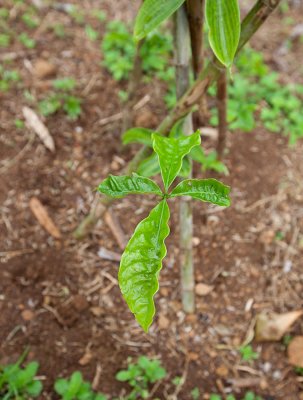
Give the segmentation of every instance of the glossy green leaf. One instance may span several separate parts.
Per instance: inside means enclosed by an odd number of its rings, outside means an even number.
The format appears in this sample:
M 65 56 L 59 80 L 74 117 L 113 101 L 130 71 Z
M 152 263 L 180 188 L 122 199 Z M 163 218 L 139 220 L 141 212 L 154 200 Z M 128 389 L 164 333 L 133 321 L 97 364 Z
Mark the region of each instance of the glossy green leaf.
M 135 40 L 140 40 L 142 39 L 176 11 L 186 0 L 145 0 L 142 5 L 137 16 L 135 24 L 134 34 Z
M 115 176 L 111 175 L 107 178 L 99 185 L 98 190 L 101 193 L 114 198 L 121 198 L 127 195 L 132 194 L 138 194 L 147 193 L 159 195 L 161 196 L 162 194 L 161 190 L 157 184 L 151 180 L 145 177 L 140 176 L 136 174 L 131 175 L 133 176 Z
M 122 137 L 122 141 L 124 145 L 126 145 L 132 143 L 139 143 L 147 146 L 152 147 L 152 140 L 151 136 L 153 132 L 152 130 L 144 128 L 132 128 L 123 133 Z
M 238 0 L 206 0 L 206 19 L 209 29 L 209 39 L 210 45 L 216 56 L 222 64 L 223 64 L 228 68 L 230 68 L 233 62 L 239 42 L 241 29 L 240 13 Z
M 200 133 L 196 132 L 190 136 L 183 136 L 177 139 L 173 138 L 168 138 L 153 134 L 153 147 L 158 156 L 161 170 L 161 173 L 165 188 L 167 191 L 169 187 L 179 173 L 182 166 L 182 161 L 185 155 L 186 155 L 190 152 L 192 148 L 200 144 L 201 142 Z
M 169 197 L 184 196 L 191 196 L 192 198 L 218 205 L 227 207 L 230 206 L 230 196 L 229 198 L 230 189 L 229 187 L 214 179 L 191 179 L 189 180 L 185 180 L 178 184 L 171 193 Z
M 162 266 L 162 261 L 166 254 L 166 248 L 164 242 L 169 233 L 168 223 L 170 215 L 169 208 L 166 201 L 163 200 L 151 211 L 148 217 L 140 222 L 128 244 L 122 256 L 119 271 L 119 283 L 121 291 L 130 309 L 143 329 L 147 331 L 152 322 L 155 312 L 155 307 L 153 298 L 159 287 L 158 280 L 158 276 Z

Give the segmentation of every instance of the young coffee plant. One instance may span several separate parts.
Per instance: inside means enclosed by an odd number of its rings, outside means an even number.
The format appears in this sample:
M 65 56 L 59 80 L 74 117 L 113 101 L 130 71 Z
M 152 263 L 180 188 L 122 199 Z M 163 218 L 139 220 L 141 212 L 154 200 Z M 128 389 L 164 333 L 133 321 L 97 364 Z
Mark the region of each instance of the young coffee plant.
M 214 179 L 190 179 L 181 181 L 177 186 L 170 190 L 172 184 L 181 170 L 184 157 L 194 148 L 200 145 L 200 133 L 196 132 L 190 136 L 177 138 L 166 138 L 156 134 L 152 135 L 153 148 L 158 157 L 164 189 L 163 190 L 153 181 L 148 178 L 134 174 L 130 176 L 110 176 L 101 183 L 98 188 L 99 192 L 114 198 L 121 198 L 129 194 L 152 194 L 160 197 L 158 204 L 150 213 L 148 217 L 139 223 L 122 256 L 119 271 L 119 284 L 123 295 L 129 307 L 144 330 L 148 331 L 155 313 L 155 307 L 153 298 L 159 287 L 158 280 L 159 274 L 162 267 L 162 261 L 166 254 L 165 240 L 169 234 L 168 222 L 170 217 L 170 213 L 167 200 L 180 196 L 189 196 L 195 199 L 226 207 L 230 205 L 229 188 L 221 183 Z
M 0 398 L 3 400 L 25 400 L 33 398 L 37 398 L 40 394 L 42 390 L 42 382 L 35 378 L 39 367 L 39 364 L 36 362 L 30 362 L 24 369 L 20 366 L 24 357 L 22 357 L 14 364 L 8 365 L 4 367 L 0 367 Z
M 150 398 L 149 385 L 157 382 L 161 380 L 166 377 L 166 371 L 161 365 L 160 360 L 152 360 L 144 356 L 138 358 L 137 363 L 132 363 L 130 358 L 128 365 L 128 369 L 119 371 L 116 377 L 117 381 L 126 382 L 133 388 L 130 394 L 125 397 L 125 400 L 129 400 L 144 399 Z
M 56 380 L 54 387 L 57 394 L 61 396 L 61 400 L 106 400 L 107 398 L 102 394 L 95 393 L 92 389 L 90 383 L 83 380 L 81 372 L 77 371 L 71 375 L 70 379 L 66 379 L 60 378 Z

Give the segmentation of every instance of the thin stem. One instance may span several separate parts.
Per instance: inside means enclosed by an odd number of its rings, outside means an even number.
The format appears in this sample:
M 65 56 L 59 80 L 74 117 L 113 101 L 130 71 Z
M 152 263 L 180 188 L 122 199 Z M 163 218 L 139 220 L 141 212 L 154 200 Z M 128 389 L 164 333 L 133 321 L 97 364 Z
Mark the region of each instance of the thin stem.
M 133 108 L 135 104 L 136 100 L 136 96 L 137 90 L 141 81 L 142 73 L 142 60 L 140 55 L 140 51 L 144 41 L 140 41 L 136 47 L 136 51 L 134 61 L 134 66 L 129 80 L 128 91 L 128 98 L 123 113 L 123 126 L 122 131 L 124 132 L 129 129 L 132 125 L 133 119 Z
M 196 78 L 201 71 L 203 67 L 203 36 L 204 14 L 204 0 L 187 0 L 187 11 L 190 31 L 192 54 L 194 77 Z
M 226 146 L 227 126 L 227 77 L 226 70 L 223 70 L 220 75 L 217 82 L 217 103 L 219 123 L 218 130 L 218 140 L 217 149 L 218 157 L 220 160 L 223 158 L 224 152 Z
M 184 311 L 188 313 L 193 313 L 195 309 L 195 290 L 193 256 L 193 249 L 192 245 L 193 233 L 193 217 L 192 202 L 190 198 L 183 197 L 180 201 L 179 221 L 180 237 L 180 264 L 181 286 L 181 291 L 182 303 Z M 176 84 L 177 98 L 181 97 L 189 87 L 190 69 L 190 54 L 189 52 L 190 34 L 187 15 L 185 6 L 183 6 L 176 12 L 176 30 L 175 34 L 176 44 Z M 187 117 L 183 127 L 184 134 L 189 135 L 193 133 L 192 114 L 189 114 Z

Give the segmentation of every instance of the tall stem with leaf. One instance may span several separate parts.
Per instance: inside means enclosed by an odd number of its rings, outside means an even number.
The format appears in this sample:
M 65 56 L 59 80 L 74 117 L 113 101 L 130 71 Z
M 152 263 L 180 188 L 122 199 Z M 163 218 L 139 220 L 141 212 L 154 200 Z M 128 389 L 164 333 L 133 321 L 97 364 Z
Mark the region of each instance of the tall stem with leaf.
M 218 142 L 217 147 L 218 159 L 222 160 L 224 152 L 226 146 L 227 132 L 227 76 L 226 71 L 222 71 L 217 81 L 217 100 L 218 118 L 219 122 L 218 131 Z
M 189 197 L 181 198 L 180 205 L 179 219 L 180 239 L 180 263 L 181 285 L 181 294 L 184 312 L 193 313 L 195 308 L 194 276 L 193 253 L 192 243 L 193 235 L 193 217 L 192 202 Z M 182 97 L 188 88 L 190 83 L 190 34 L 188 20 L 185 5 L 177 10 L 175 22 L 176 60 L 176 86 L 177 98 Z M 183 130 L 184 135 L 191 135 L 193 131 L 192 114 L 189 114 L 185 120 Z M 192 162 L 190 161 L 190 171 L 192 168 Z

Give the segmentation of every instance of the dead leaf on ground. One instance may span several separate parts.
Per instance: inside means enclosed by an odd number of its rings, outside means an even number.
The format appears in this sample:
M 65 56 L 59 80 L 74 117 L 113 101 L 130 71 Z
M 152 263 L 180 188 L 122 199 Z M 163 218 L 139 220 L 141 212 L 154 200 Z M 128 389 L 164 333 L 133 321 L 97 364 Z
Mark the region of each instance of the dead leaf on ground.
M 54 237 L 54 238 L 59 239 L 61 238 L 61 233 L 52 220 L 49 216 L 47 211 L 38 198 L 34 197 L 30 199 L 29 205 L 31 210 L 38 221 L 48 233 Z
M 294 338 L 290 343 L 287 350 L 288 354 L 288 360 L 290 364 L 299 367 L 303 368 L 303 336 L 296 336 L 298 337 L 294 337 Z
M 256 341 L 277 341 L 281 340 L 284 335 L 294 322 L 303 314 L 303 310 L 294 311 L 282 314 L 272 313 L 262 313 L 258 315 L 256 319 L 255 332 L 255 337 Z
M 23 107 L 22 111 L 28 127 L 34 131 L 42 141 L 46 148 L 53 152 L 55 151 L 55 146 L 54 141 L 47 128 L 37 115 L 31 108 L 27 107 Z

